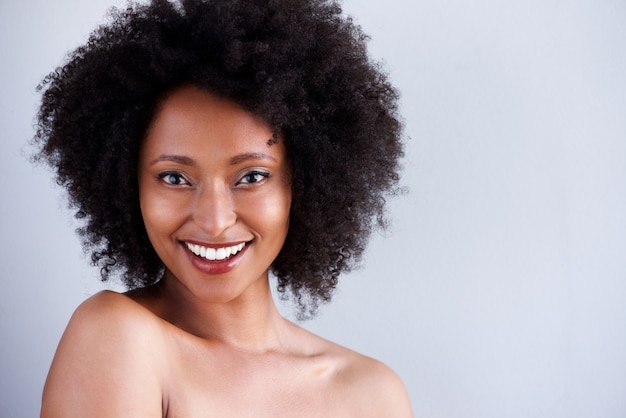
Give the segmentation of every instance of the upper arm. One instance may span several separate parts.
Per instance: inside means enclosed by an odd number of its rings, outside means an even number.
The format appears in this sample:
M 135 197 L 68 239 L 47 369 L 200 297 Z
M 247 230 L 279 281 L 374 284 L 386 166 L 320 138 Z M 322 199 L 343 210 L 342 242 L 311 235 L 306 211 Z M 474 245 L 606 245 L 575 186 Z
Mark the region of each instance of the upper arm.
M 44 389 L 41 417 L 148 417 L 163 416 L 162 403 L 162 368 L 158 367 L 162 344 L 158 324 L 140 307 L 121 295 L 105 292 L 97 295 L 84 302 L 75 312 L 58 346 Z
M 411 418 L 413 415 L 408 394 L 404 385 L 398 375 L 385 365 L 378 383 L 382 394 L 381 399 L 382 401 L 379 406 L 383 415 L 380 416 L 403 418 Z

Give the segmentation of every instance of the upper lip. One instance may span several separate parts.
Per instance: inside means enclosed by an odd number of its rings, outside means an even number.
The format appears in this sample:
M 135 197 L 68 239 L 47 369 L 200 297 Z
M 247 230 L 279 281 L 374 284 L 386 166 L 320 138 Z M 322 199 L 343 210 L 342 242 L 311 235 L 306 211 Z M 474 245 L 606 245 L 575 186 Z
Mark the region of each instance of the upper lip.
M 235 246 L 241 244 L 248 244 L 253 240 L 242 240 L 229 242 L 217 243 L 208 243 L 199 241 L 191 240 L 181 240 L 182 243 L 187 244 L 198 245 L 202 247 L 208 248 L 212 248 L 216 249 L 230 247 Z
M 226 245 L 217 247 L 211 246 L 207 247 L 199 244 L 194 244 L 190 242 L 185 242 L 184 244 L 187 249 L 197 256 L 209 260 L 213 260 L 222 261 L 241 252 L 246 246 L 246 242 L 239 242 L 238 244 Z

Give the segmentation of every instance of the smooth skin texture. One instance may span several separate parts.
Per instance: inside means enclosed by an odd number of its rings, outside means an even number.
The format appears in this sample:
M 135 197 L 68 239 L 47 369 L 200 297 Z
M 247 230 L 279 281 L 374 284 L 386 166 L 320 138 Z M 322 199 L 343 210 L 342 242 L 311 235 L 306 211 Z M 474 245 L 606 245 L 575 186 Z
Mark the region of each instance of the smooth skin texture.
M 281 317 L 274 304 L 268 281 L 268 269 L 280 250 L 288 230 L 291 199 L 290 168 L 283 140 L 271 141 L 273 132 L 265 123 L 233 103 L 192 87 L 183 87 L 165 99 L 143 142 L 138 165 L 141 210 L 150 240 L 166 267 L 164 278 L 155 286 L 123 294 L 103 291 L 84 302 L 75 312 L 59 345 L 44 391 L 41 417 L 412 417 L 405 388 L 395 373 L 381 363 L 323 339 Z M 212 248 L 223 248 L 245 243 L 243 250 L 223 261 L 209 261 L 192 253 L 186 243 Z

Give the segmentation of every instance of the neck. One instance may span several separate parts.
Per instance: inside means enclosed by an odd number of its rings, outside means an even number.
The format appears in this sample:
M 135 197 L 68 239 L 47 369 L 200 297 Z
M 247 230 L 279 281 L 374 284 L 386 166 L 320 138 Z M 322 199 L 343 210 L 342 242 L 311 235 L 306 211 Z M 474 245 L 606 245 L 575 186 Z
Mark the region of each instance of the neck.
M 218 302 L 203 300 L 193 294 L 186 288 L 182 287 L 177 280 L 166 276 L 158 285 L 157 308 L 159 316 L 185 331 L 202 338 L 226 344 L 237 350 L 248 352 L 263 352 L 280 350 L 283 345 L 283 333 L 285 322 L 276 308 L 267 279 L 255 281 L 252 288 L 247 290 L 232 300 Z

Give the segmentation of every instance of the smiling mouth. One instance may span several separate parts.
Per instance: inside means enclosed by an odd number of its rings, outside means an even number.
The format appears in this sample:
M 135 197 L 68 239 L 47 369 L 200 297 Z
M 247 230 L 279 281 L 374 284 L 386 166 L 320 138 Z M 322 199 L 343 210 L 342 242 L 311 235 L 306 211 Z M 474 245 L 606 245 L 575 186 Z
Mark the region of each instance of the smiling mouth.
M 184 243 L 187 247 L 195 256 L 206 259 L 212 261 L 221 261 L 233 256 L 238 253 L 246 246 L 245 242 L 236 245 L 218 248 L 206 247 L 199 245 L 186 242 Z

